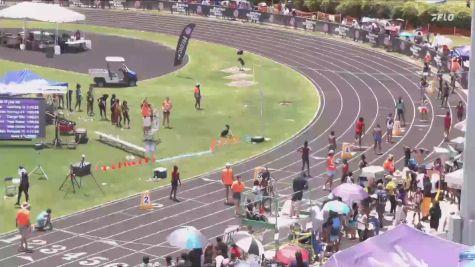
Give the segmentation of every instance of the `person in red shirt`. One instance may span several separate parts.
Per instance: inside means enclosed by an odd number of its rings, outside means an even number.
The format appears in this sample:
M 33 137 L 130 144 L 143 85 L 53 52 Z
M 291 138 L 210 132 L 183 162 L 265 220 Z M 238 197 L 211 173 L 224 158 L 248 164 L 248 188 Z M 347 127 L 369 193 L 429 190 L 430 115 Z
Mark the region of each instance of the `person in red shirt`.
M 345 159 L 341 162 L 343 163 L 342 168 L 342 170 L 341 183 L 345 183 L 346 181 L 346 179 L 349 173 L 349 165 L 347 160 Z
M 238 259 L 242 258 L 241 257 L 241 252 L 239 248 L 236 244 L 232 244 L 231 247 L 230 252 L 232 257 L 233 255 Z
M 333 180 L 336 174 L 336 165 L 335 161 L 334 152 L 335 151 L 331 150 L 328 152 L 328 156 L 326 161 L 327 169 L 327 180 L 326 180 L 324 185 L 323 190 L 327 190 L 327 184 L 330 192 L 332 188 L 332 186 Z
M 358 141 L 359 149 L 361 149 L 362 136 L 365 130 L 365 126 L 364 119 L 363 117 L 360 117 L 357 122 L 355 128 L 355 144 L 357 140 Z
M 200 83 L 197 83 L 194 89 L 195 105 L 195 109 L 197 110 L 201 110 L 201 94 Z
M 444 125 L 445 141 L 448 141 L 449 139 L 450 130 L 452 122 L 451 119 L 450 113 L 451 112 L 447 111 L 446 116 L 444 118 Z

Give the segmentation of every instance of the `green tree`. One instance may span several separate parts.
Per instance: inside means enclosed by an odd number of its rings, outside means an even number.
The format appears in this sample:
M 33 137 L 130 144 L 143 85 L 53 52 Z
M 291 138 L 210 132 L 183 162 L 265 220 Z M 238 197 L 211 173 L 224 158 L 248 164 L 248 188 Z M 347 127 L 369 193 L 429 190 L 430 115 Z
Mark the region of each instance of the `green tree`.
M 402 11 L 402 18 L 407 21 L 406 22 L 411 24 L 414 26 L 420 26 L 420 23 L 419 12 L 416 4 L 412 2 L 408 2 L 404 4 Z

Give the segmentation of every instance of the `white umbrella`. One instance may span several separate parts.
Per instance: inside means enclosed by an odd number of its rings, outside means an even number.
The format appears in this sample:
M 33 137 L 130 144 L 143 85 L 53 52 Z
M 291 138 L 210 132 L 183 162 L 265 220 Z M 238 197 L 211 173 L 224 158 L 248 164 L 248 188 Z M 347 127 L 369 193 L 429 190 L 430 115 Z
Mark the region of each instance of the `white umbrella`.
M 464 121 L 459 122 L 454 125 L 454 128 L 460 131 L 465 132 L 466 130 L 466 120 L 462 120 Z
M 461 189 L 463 184 L 463 169 L 460 169 L 453 172 L 445 174 L 445 181 L 450 188 Z
M 455 144 L 460 145 L 464 144 L 465 140 L 465 138 L 461 136 L 455 138 L 451 140 L 450 141 L 450 142 Z
M 336 196 L 341 197 L 344 202 L 347 203 L 351 203 L 355 201 L 360 201 L 365 199 L 368 198 L 368 194 L 364 189 L 364 188 L 359 185 L 347 183 L 343 183 L 332 190 L 332 194 Z
M 252 235 L 247 232 L 241 231 L 240 231 L 230 236 L 230 238 L 233 243 L 247 253 L 259 256 L 263 255 L 265 251 L 263 246 L 261 242 L 258 240 Z
M 201 248 L 205 247 L 209 240 L 198 230 L 194 227 L 190 226 L 184 226 L 172 232 L 167 238 L 168 243 L 172 246 L 183 249 L 190 249 Z
M 311 217 L 312 227 L 314 231 L 318 231 L 323 224 L 324 222 L 324 215 L 321 209 L 317 206 L 313 206 L 310 211 Z
M 363 168 L 360 176 L 370 178 L 374 178 L 379 175 L 382 174 L 384 174 L 384 168 L 381 166 L 377 166 L 374 165 L 370 166 Z
M 438 35 L 435 37 L 434 44 L 441 46 L 444 45 L 451 46 L 453 44 L 453 40 L 445 36 L 441 35 Z

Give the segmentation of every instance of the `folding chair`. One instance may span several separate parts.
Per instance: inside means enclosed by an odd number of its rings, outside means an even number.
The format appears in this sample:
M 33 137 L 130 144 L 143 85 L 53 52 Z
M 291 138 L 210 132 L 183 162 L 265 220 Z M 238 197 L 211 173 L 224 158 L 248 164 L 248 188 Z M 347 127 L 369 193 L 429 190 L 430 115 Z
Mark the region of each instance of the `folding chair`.
M 17 185 L 13 183 L 13 177 L 8 177 L 4 178 L 5 193 L 5 197 L 13 197 L 17 195 L 18 189 Z

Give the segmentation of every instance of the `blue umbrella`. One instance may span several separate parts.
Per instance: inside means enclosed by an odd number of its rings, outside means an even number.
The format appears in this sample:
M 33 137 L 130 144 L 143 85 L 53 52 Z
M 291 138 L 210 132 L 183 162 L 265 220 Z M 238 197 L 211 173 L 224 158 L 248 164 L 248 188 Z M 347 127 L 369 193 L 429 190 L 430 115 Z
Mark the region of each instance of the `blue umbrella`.
M 339 214 L 345 214 L 345 215 L 349 214 L 350 210 L 349 206 L 346 204 L 342 202 L 337 200 L 332 200 L 334 201 L 327 202 L 323 207 L 322 211 L 331 211 L 335 212 Z
M 405 37 L 409 38 L 413 37 L 413 34 L 408 32 L 401 32 L 399 35 L 400 38 L 407 38 Z
M 471 52 L 470 46 L 466 45 L 468 46 L 463 46 L 454 48 L 451 54 L 452 57 L 458 57 L 465 61 L 469 60 Z
M 170 245 L 178 248 L 191 250 L 192 249 L 205 247 L 209 240 L 199 231 L 195 228 L 191 226 L 184 226 L 172 232 L 167 238 L 167 240 Z

